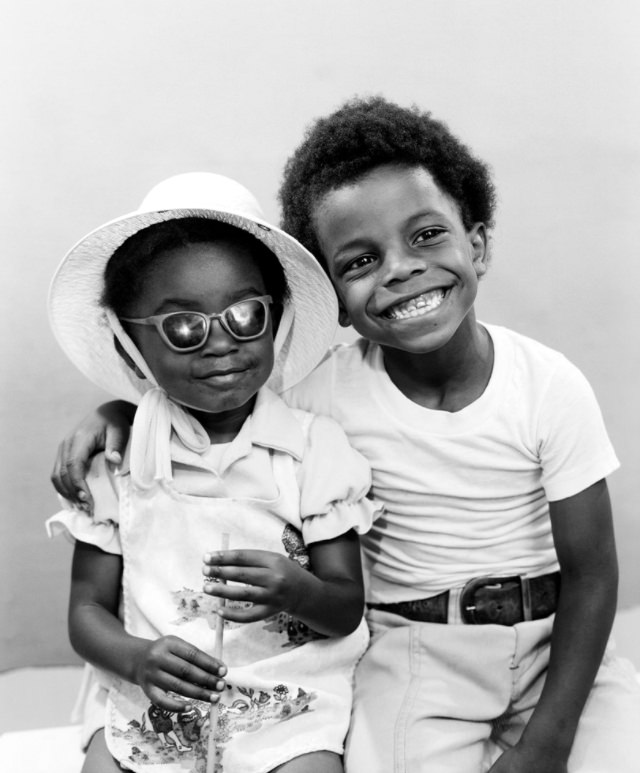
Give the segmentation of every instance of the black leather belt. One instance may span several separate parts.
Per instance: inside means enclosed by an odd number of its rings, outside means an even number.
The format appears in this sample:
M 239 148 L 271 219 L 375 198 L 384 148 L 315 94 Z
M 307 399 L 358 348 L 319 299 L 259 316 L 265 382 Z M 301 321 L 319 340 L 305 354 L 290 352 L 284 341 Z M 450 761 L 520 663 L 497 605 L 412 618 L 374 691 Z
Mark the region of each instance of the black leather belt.
M 560 586 L 560 573 L 557 572 L 532 578 L 523 578 L 519 576 L 474 578 L 465 585 L 460 596 L 460 610 L 462 621 L 467 624 L 494 624 L 510 626 L 524 621 L 545 618 L 556 611 Z M 449 606 L 450 590 L 432 597 L 410 601 L 390 603 L 368 604 L 369 608 L 390 612 L 418 622 L 447 623 Z

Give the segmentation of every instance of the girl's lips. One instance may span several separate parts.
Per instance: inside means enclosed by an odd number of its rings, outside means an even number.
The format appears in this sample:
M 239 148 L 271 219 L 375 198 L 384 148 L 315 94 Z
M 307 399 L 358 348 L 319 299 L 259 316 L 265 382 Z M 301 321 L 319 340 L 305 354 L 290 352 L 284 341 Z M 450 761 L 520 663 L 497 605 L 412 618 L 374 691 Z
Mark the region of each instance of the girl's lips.
M 246 370 L 243 368 L 232 368 L 234 369 L 220 370 L 215 370 L 201 374 L 200 374 L 195 377 L 199 380 L 228 380 L 241 374 Z
M 436 288 L 436 289 L 420 294 L 400 303 L 394 305 L 386 309 L 381 315 L 384 319 L 395 320 L 407 319 L 421 316 L 438 308 L 444 300 L 449 288 Z

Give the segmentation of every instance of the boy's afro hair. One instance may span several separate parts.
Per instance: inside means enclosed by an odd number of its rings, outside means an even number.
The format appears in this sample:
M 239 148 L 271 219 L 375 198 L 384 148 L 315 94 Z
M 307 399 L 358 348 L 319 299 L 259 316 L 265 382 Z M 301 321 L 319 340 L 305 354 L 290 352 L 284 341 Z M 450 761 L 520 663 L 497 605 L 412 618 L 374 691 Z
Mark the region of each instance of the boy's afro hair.
M 483 222 L 487 228 L 493 227 L 496 195 L 488 166 L 474 156 L 466 146 L 451 133 L 447 126 L 416 107 L 405 108 L 378 97 L 351 99 L 329 116 L 318 119 L 307 131 L 303 141 L 286 163 L 283 180 L 279 193 L 282 210 L 282 228 L 297 239 L 322 262 L 322 254 L 314 230 L 313 211 L 319 200 L 330 191 L 356 181 L 378 166 L 386 164 L 420 166 L 428 170 L 440 188 L 458 204 L 464 225 L 468 230 L 475 222 Z

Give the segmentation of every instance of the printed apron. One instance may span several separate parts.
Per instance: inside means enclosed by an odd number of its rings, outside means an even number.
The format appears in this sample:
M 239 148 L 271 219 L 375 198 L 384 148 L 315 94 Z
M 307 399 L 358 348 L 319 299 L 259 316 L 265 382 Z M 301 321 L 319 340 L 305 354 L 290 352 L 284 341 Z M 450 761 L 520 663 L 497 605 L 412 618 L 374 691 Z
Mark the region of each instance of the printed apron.
M 216 773 L 264 773 L 299 755 L 319 750 L 342 752 L 350 716 L 353 672 L 369 641 L 365 622 L 348 637 L 324 638 L 285 613 L 254 623 L 239 624 L 221 620 L 215 613 L 218 600 L 203 593 L 202 554 L 220 549 L 222 532 L 230 534 L 230 549 L 260 549 L 281 553 L 308 569 L 308 555 L 301 536 L 300 499 L 293 458 L 284 454 L 273 454 L 274 474 L 279 493 L 275 501 L 216 499 L 184 495 L 169 486 L 141 492 L 124 480 L 120 501 L 120 529 L 124 563 L 123 586 L 125 630 L 148 639 L 174 634 L 213 656 L 216 624 L 225 624 L 222 661 L 228 666 L 227 687 L 220 699 L 216 728 Z M 108 694 L 106 736 L 110 751 L 126 770 L 171 773 L 205 773 L 209 732 L 209 704 L 192 700 L 189 712 L 172 713 L 153 705 L 138 686 L 117 679 Z

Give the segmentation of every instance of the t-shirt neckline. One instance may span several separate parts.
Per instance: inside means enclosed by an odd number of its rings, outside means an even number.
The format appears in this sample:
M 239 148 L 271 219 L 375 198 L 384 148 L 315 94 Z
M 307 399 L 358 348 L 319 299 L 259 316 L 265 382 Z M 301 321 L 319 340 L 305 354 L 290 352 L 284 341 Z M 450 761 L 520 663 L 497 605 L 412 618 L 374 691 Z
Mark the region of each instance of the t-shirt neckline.
M 511 353 L 506 341 L 499 327 L 480 323 L 490 336 L 493 343 L 494 359 L 491 375 L 483 393 L 474 401 L 459 411 L 451 412 L 423 407 L 404 395 L 391 379 L 385 369 L 383 351 L 379 345 L 370 345 L 367 355 L 376 387 L 373 391 L 382 409 L 390 412 L 394 420 L 403 422 L 415 427 L 416 423 L 428 423 L 430 432 L 445 434 L 457 434 L 476 427 L 494 414 L 493 410 L 503 399 L 510 365 Z

